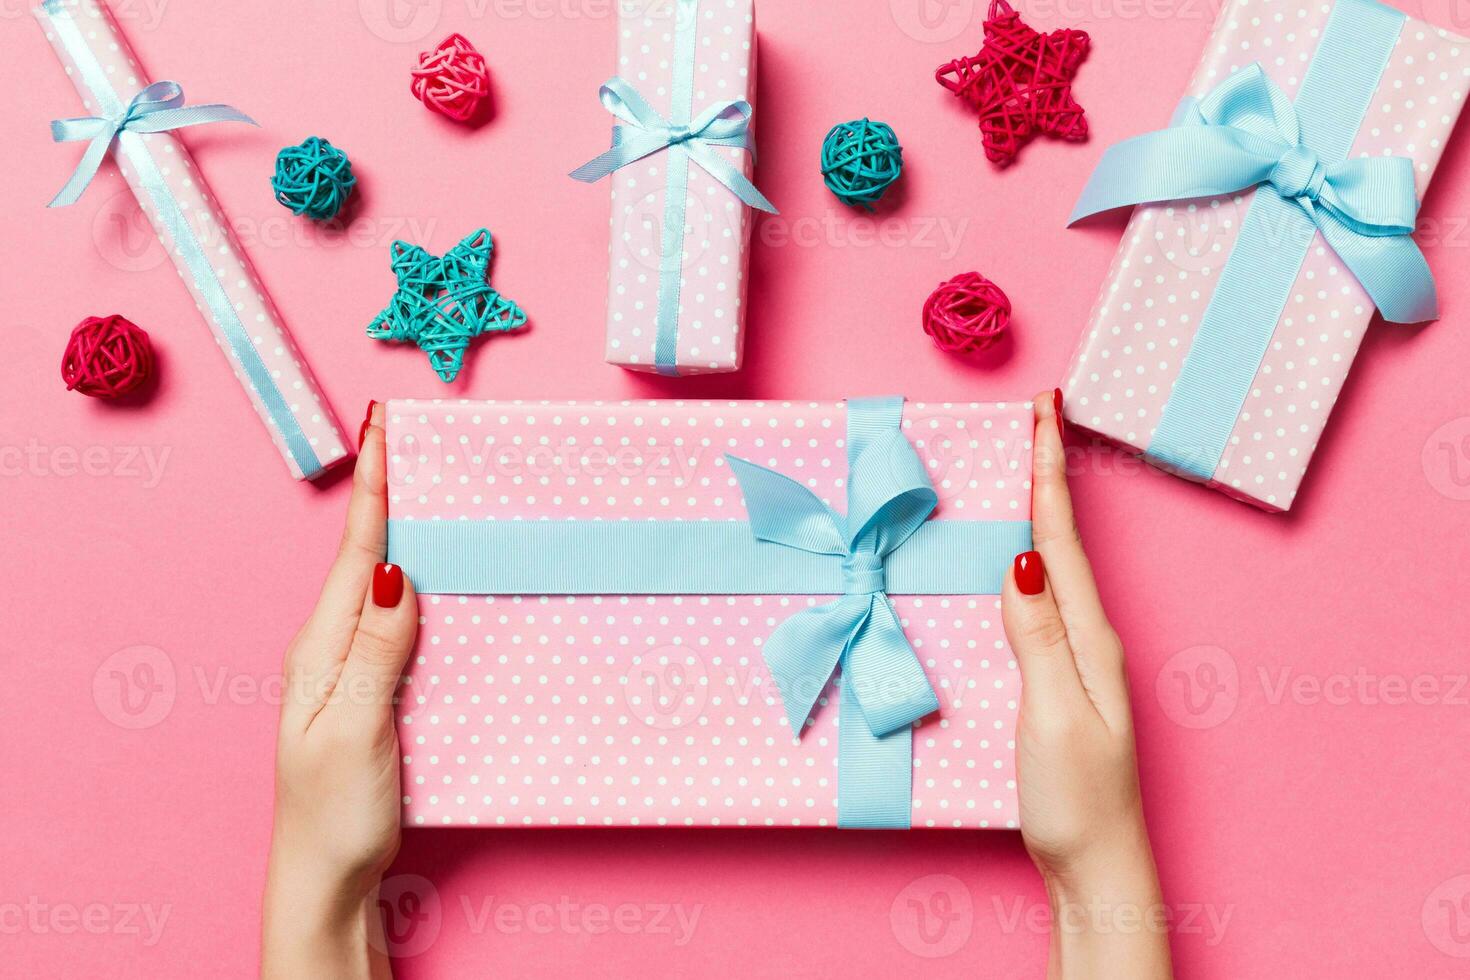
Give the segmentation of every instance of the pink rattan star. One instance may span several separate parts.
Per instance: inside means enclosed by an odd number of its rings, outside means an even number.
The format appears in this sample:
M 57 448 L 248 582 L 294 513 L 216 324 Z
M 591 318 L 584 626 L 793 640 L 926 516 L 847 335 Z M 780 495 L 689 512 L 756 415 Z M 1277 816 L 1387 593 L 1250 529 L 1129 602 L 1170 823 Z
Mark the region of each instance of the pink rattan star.
M 1091 47 L 1087 32 L 1064 29 L 1042 35 L 1025 24 L 1005 0 L 992 0 L 989 16 L 983 27 L 985 42 L 977 55 L 952 61 L 936 70 L 936 80 L 977 111 L 987 159 L 1003 167 L 1013 162 L 1020 148 L 1039 132 L 1068 141 L 1085 141 L 1088 131 L 1084 111 L 1071 94 L 1072 79 Z

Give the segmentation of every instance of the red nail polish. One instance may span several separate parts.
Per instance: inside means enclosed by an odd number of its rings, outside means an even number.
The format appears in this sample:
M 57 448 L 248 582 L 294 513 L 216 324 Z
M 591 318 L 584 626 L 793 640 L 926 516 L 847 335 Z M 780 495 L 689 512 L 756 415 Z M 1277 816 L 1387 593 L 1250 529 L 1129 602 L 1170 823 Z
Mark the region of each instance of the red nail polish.
M 370 425 L 370 421 L 365 421 L 361 425 L 359 435 L 358 448 L 360 451 L 365 440 L 366 433 Z
M 1056 388 L 1053 393 L 1054 409 L 1057 426 L 1060 437 L 1065 438 L 1065 425 L 1063 417 L 1063 396 L 1060 388 Z
M 364 419 L 365 422 L 370 422 L 374 408 L 378 403 L 374 400 L 370 400 L 367 409 Z
M 375 566 L 372 585 L 372 596 L 374 604 L 379 607 L 388 608 L 396 607 L 403 595 L 404 583 L 401 567 L 395 564 L 380 563 Z
M 1045 589 L 1045 576 L 1043 563 L 1040 554 L 1034 550 L 1016 556 L 1014 563 L 1014 575 L 1019 590 L 1026 595 L 1038 595 Z

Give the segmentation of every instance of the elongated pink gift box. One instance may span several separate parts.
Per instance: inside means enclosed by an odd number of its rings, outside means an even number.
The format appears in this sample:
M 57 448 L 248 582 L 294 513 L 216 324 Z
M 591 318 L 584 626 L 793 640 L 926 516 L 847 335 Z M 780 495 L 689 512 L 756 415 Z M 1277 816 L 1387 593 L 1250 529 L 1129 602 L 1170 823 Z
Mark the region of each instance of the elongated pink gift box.
M 1067 421 L 1143 454 L 1148 452 L 1227 259 L 1231 257 L 1246 212 L 1261 188 L 1237 194 L 1140 206 L 1134 211 L 1064 382 Z M 1207 485 L 1268 511 L 1289 510 L 1374 313 L 1374 303 L 1318 232 L 1314 236 L 1285 305 Z M 1390 155 L 1412 158 L 1417 194 L 1422 201 L 1470 88 L 1470 41 L 1411 17 L 1402 20 L 1347 157 Z M 1223 7 L 1186 94 L 1198 98 L 1254 62 L 1290 97 L 1296 97 L 1336 5 L 1312 0 L 1234 0 Z M 1443 276 L 1454 271 L 1430 255 L 1430 264 Z M 1170 106 L 1160 102 L 1158 124 L 1164 124 Z M 1406 329 L 1391 323 L 1374 329 Z
M 605 360 L 631 370 L 683 375 L 736 371 L 741 366 L 744 340 L 744 306 L 752 221 L 751 208 L 702 168 L 667 151 L 652 154 L 611 174 L 610 265 Z M 670 118 L 675 94 L 676 46 L 680 30 L 691 30 L 694 60 L 690 96 L 694 116 L 716 101 L 755 100 L 756 54 L 753 0 L 673 0 L 658 4 L 621 4 L 618 12 L 617 72 L 665 119 Z M 676 230 L 669 220 L 670 166 L 687 168 L 687 188 L 683 195 L 683 242 L 671 272 L 663 269 L 668 236 Z M 723 145 L 706 147 L 750 180 L 754 171 L 754 154 Z M 659 316 L 661 302 L 677 302 L 677 312 L 661 346 Z
M 305 361 L 182 140 L 172 132 L 148 133 L 120 132 L 111 155 L 164 246 L 254 408 L 295 479 L 313 478 L 351 455 L 346 438 Z M 95 0 L 48 0 L 33 11 L 90 115 L 113 118 L 150 82 L 108 8 Z M 64 175 L 62 151 L 58 151 L 58 185 Z M 69 169 L 76 155 L 68 149 L 64 166 Z
M 744 527 L 749 515 L 727 453 L 786 475 L 839 511 L 847 497 L 846 405 L 826 402 L 493 402 L 436 400 L 388 402 L 390 551 L 420 591 L 420 633 L 399 696 L 405 825 L 835 826 L 838 818 L 838 691 L 826 688 L 800 740 L 794 738 L 762 649 L 778 624 L 833 597 L 804 594 L 492 594 L 443 590 L 451 548 L 498 530 L 545 536 L 546 549 L 585 528 L 638 531 L 648 521 L 711 534 Z M 940 705 L 912 729 L 912 827 L 1009 828 L 1018 824 L 1013 745 L 1020 679 L 1002 629 L 998 594 L 897 594 L 906 544 L 887 559 L 889 599 Z M 926 525 L 963 522 L 994 536 L 989 555 L 969 551 L 956 567 L 927 569 L 943 578 L 984 562 L 1004 571 L 1015 554 L 1030 547 L 1031 406 L 1025 403 L 903 404 L 901 430 L 927 470 L 938 504 Z M 658 560 L 674 579 L 710 572 L 708 553 L 671 551 Z M 469 549 L 470 577 L 499 574 L 512 558 L 489 545 Z M 620 579 L 630 558 L 610 553 L 570 570 Z

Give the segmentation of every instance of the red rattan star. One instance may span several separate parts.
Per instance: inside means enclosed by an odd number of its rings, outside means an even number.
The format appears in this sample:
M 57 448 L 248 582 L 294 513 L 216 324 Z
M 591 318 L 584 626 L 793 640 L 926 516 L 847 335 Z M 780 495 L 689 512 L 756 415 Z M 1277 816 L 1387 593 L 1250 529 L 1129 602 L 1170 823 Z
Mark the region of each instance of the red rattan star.
M 1038 132 L 1069 141 L 1085 141 L 1088 131 L 1083 109 L 1071 95 L 1072 78 L 1091 47 L 1087 32 L 1063 29 L 1042 35 L 1025 24 L 1005 0 L 992 0 L 988 18 L 983 27 L 985 40 L 979 54 L 950 62 L 936 70 L 936 80 L 977 111 L 987 158 L 1002 167 L 1013 162 L 1020 148 Z

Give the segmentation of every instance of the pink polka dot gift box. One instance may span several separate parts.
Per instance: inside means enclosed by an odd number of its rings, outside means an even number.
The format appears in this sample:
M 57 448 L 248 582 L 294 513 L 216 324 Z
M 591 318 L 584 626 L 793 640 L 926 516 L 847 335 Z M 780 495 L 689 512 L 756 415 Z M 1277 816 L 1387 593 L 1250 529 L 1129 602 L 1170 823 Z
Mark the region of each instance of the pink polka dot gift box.
M 1031 407 L 1028 403 L 930 404 L 872 397 L 841 402 L 551 402 L 389 401 L 389 560 L 401 565 L 419 593 L 421 632 L 398 699 L 405 825 L 578 826 L 745 826 L 1013 828 L 1018 818 L 1013 760 L 1020 677 L 1002 630 L 998 592 L 1013 557 L 1030 548 Z
M 1269 511 L 1289 510 L 1375 309 L 1389 322 L 1378 329 L 1435 319 L 1439 313 L 1431 269 L 1412 238 L 1419 206 L 1470 88 L 1470 41 L 1370 0 L 1233 0 L 1222 8 L 1202 60 L 1168 128 L 1122 140 L 1108 149 L 1083 190 L 1073 219 L 1138 203 L 1064 382 L 1067 420 L 1144 455 L 1150 462 Z
M 104 157 L 111 155 L 174 264 L 256 412 L 295 479 L 312 479 L 351 455 L 346 438 L 313 375 L 182 140 L 173 130 L 206 122 L 251 122 L 229 106 L 189 103 L 180 85 L 167 80 L 151 84 L 109 10 L 95 0 L 45 0 L 33 13 L 78 92 L 89 116 L 52 123 L 57 140 L 90 142 L 75 175 L 52 205 L 67 204 L 79 197 Z M 227 78 L 199 82 L 218 94 L 220 83 L 238 83 Z
M 626 368 L 671 376 L 736 371 L 742 360 L 745 284 L 752 209 L 776 210 L 751 181 L 754 165 L 755 20 L 752 0 L 676 0 L 656 4 L 625 0 L 618 5 L 617 74 L 601 86 L 599 98 L 615 119 L 611 148 L 571 173 L 579 181 L 611 181 L 610 259 L 606 361 Z

